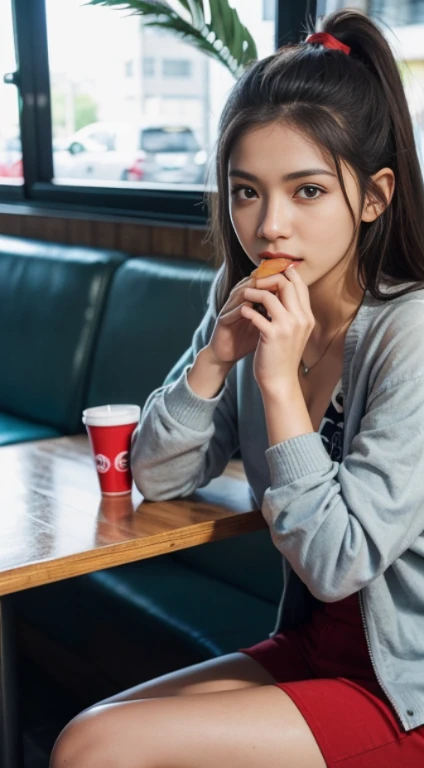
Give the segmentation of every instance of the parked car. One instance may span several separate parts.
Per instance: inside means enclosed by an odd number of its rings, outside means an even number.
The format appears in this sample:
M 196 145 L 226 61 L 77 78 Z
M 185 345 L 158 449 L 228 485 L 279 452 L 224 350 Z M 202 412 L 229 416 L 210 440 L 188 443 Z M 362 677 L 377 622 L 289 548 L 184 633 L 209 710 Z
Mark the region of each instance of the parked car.
M 77 132 L 54 153 L 55 178 L 76 178 L 97 180 L 175 183 L 204 183 L 205 173 L 207 154 L 200 146 L 191 128 L 183 125 L 159 125 L 139 126 L 129 123 L 98 122 L 88 125 Z
M 10 137 L 0 141 L 0 178 L 22 178 L 23 174 L 22 159 L 22 147 L 20 137 Z

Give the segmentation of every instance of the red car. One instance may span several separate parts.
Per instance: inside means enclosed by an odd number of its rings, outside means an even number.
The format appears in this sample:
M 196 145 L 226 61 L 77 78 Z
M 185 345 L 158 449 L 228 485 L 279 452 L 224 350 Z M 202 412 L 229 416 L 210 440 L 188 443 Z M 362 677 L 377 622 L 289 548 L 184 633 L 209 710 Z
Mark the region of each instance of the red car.
M 22 152 L 21 141 L 19 137 L 13 137 L 4 140 L 0 140 L 0 178 L 23 178 Z

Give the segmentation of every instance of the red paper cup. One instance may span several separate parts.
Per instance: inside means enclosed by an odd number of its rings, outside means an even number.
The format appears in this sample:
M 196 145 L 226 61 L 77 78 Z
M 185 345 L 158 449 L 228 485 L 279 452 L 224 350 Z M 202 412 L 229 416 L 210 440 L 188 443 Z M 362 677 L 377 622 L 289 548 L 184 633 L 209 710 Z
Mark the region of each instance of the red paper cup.
M 136 405 L 106 405 L 83 410 L 83 421 L 86 427 L 90 440 L 99 480 L 102 495 L 115 496 L 131 493 L 132 483 L 132 475 L 130 467 L 130 457 L 131 439 L 140 417 L 140 407 Z

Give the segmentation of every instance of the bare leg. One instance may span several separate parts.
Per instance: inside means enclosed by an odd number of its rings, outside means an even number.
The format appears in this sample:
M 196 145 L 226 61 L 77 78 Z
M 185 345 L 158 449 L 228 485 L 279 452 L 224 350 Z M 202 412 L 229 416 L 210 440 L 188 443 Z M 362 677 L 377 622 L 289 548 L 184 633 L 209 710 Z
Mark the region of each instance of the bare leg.
M 324 768 L 325 764 L 310 729 L 289 697 L 273 685 L 274 679 L 254 660 L 242 653 L 233 653 L 168 674 L 118 694 L 83 712 L 68 725 L 59 737 L 52 754 L 50 768 L 109 768 L 189 768 L 228 767 L 259 768 L 277 766 L 283 768 Z
M 267 684 L 271 685 L 277 681 L 259 664 L 246 654 L 236 652 L 215 658 L 172 672 L 148 681 L 103 700 L 94 706 L 140 699 L 187 695 L 253 687 Z
M 216 768 L 324 768 L 326 763 L 306 722 L 290 698 L 273 684 L 226 691 L 130 701 L 97 707 L 79 716 L 67 728 L 57 742 L 52 757 L 51 768 Z

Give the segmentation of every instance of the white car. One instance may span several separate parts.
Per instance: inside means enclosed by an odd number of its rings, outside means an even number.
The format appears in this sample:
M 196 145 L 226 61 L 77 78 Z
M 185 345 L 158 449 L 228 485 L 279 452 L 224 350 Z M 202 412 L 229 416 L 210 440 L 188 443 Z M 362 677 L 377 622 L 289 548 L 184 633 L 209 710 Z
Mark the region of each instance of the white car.
M 175 183 L 204 183 L 207 154 L 199 145 L 192 129 L 188 126 L 172 125 L 160 125 L 138 126 L 128 123 L 97 122 L 78 130 L 66 143 L 55 141 L 54 168 L 56 179 L 76 178 L 97 180 Z

